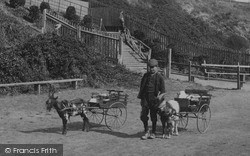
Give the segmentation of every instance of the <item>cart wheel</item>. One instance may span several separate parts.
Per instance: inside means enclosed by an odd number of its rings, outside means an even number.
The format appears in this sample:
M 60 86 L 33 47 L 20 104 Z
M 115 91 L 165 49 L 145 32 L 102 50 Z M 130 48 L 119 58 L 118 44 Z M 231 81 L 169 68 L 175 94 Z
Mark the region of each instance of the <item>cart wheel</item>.
M 180 112 L 179 121 L 179 125 L 178 123 L 179 128 L 186 129 L 186 128 L 188 124 L 188 118 L 189 120 L 188 115 L 188 113 L 183 114 L 181 113 Z
M 208 104 L 203 104 L 200 108 L 197 114 L 197 128 L 200 133 L 205 133 L 207 131 L 211 117 L 211 112 L 210 108 Z
M 118 130 L 125 124 L 127 117 L 127 110 L 125 105 L 121 102 L 113 102 L 115 103 L 111 104 L 109 108 L 108 108 L 106 113 L 105 114 L 105 123 L 107 127 L 111 130 Z
M 88 110 L 86 114 L 89 119 L 90 123 L 99 124 L 101 124 L 104 118 L 104 109 L 94 108 L 92 109 L 89 110 L 89 112 Z

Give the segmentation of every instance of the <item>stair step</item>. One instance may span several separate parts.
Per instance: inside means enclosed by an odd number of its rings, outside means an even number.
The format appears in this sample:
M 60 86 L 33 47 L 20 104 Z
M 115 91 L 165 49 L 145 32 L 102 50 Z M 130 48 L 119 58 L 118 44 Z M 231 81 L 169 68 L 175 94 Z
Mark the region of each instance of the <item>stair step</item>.
M 124 60 L 123 63 L 127 63 L 138 64 L 145 64 L 145 65 L 147 64 L 141 61 L 128 60 Z
M 145 63 L 137 62 L 123 61 L 123 64 L 132 65 L 136 65 L 137 64 L 145 66 L 147 65 Z
M 146 68 L 148 67 L 142 66 L 125 66 L 128 68 Z
M 124 42 L 123 46 L 122 57 L 123 62 L 122 64 L 126 66 L 126 68 L 134 72 L 141 73 L 145 73 L 146 71 L 147 65 L 143 59 L 140 59 L 142 58 L 127 45 Z

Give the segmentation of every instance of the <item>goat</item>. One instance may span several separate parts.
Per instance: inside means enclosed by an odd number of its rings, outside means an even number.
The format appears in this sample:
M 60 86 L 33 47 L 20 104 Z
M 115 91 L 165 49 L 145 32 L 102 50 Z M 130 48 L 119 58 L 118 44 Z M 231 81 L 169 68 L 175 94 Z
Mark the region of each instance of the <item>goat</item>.
M 89 130 L 89 120 L 86 115 L 86 110 L 87 102 L 80 98 L 69 101 L 67 100 L 58 101 L 58 97 L 56 97 L 54 96 L 54 92 L 53 90 L 52 94 L 50 90 L 49 93 L 48 99 L 46 102 L 46 108 L 49 112 L 53 108 L 55 109 L 62 120 L 63 125 L 62 134 L 65 135 L 67 134 L 67 123 L 69 120 L 71 116 L 75 116 L 79 115 L 82 117 L 83 121 L 83 125 L 82 130 L 88 132 Z
M 162 124 L 162 138 L 167 138 L 167 139 L 171 138 L 171 135 L 179 136 L 178 131 L 177 125 L 178 127 L 179 117 L 176 115 L 179 113 L 180 109 L 179 103 L 177 101 L 173 100 L 167 100 L 166 95 L 166 93 L 165 93 L 158 96 L 158 99 L 160 103 L 158 107 L 158 113 L 160 116 L 160 117 Z M 166 126 L 166 122 L 167 124 L 167 129 Z

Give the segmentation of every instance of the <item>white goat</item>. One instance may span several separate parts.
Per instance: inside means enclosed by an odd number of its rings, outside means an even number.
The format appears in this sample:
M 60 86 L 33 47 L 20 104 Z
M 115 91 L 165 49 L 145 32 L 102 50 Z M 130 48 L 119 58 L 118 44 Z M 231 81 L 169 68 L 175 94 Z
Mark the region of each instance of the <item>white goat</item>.
M 166 93 L 159 95 L 158 98 L 160 102 L 159 109 L 159 114 L 161 119 L 162 125 L 163 138 L 171 138 L 171 134 L 172 135 L 178 136 L 178 125 L 179 117 L 177 116 L 180 110 L 180 107 L 178 102 L 174 100 L 167 100 L 167 98 Z M 166 122 L 167 124 L 167 130 L 166 127 Z M 167 132 L 168 130 L 168 134 Z

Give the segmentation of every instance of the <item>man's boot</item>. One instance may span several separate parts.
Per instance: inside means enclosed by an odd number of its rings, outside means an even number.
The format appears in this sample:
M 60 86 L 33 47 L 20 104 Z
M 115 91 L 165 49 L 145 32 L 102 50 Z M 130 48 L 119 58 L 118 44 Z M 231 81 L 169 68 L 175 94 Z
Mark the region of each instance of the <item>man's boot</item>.
M 144 128 L 144 129 L 145 134 L 148 130 L 148 122 L 143 122 Z
M 153 122 L 152 125 L 152 131 L 149 137 L 151 139 L 155 139 L 156 135 L 155 137 L 156 131 L 156 122 Z
M 145 140 L 149 138 L 150 137 L 150 133 L 148 129 L 148 123 L 147 122 L 143 122 L 144 126 L 144 130 L 145 134 L 140 138 L 143 140 Z
M 147 139 L 150 137 L 150 131 L 148 129 L 143 136 L 141 138 L 142 140 L 146 140 Z

